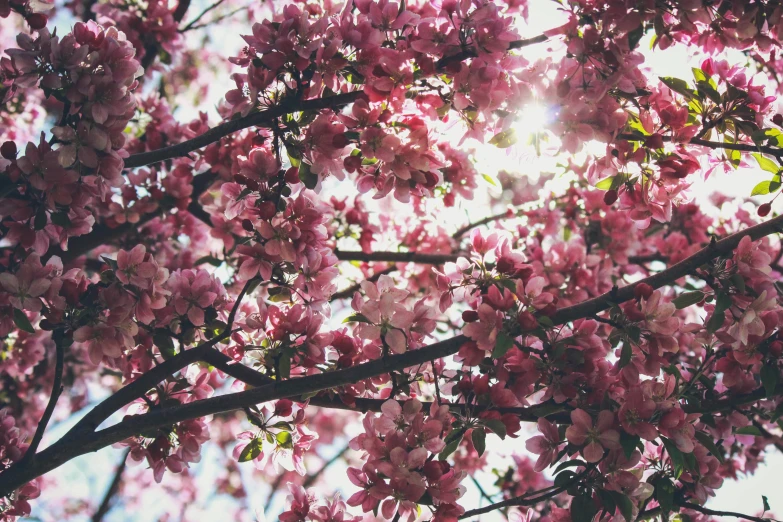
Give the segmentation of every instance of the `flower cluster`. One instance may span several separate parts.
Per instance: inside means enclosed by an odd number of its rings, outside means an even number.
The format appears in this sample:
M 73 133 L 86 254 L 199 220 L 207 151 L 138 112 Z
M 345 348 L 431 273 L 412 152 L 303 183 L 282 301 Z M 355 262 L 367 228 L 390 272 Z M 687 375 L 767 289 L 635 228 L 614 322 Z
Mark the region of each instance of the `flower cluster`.
M 456 502 L 464 493 L 465 488 L 460 485 L 466 474 L 455 469 L 446 462 L 430 460 L 427 455 L 438 453 L 445 448 L 444 431 L 448 430 L 449 418 L 448 407 L 433 404 L 426 419 L 421 402 L 413 398 L 402 405 L 395 399 L 384 401 L 381 416 L 367 415 L 363 422 L 365 432 L 354 439 L 351 443 L 352 448 L 366 453 L 367 461 L 362 469 L 348 468 L 350 482 L 363 489 L 346 500 L 349 505 L 362 507 L 364 513 L 373 510 L 380 504 L 381 512 L 386 519 L 392 519 L 396 512 L 410 522 L 416 518 L 416 505 L 427 492 L 436 506 L 433 520 L 449 520 L 463 511 Z

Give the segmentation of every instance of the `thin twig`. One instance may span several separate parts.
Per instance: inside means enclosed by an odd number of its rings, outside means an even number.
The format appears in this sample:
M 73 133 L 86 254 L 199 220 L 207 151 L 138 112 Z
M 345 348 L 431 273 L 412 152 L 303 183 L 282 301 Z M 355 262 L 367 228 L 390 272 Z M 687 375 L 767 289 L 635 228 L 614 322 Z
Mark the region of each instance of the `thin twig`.
M 727 511 L 714 510 L 703 506 L 685 501 L 681 501 L 677 504 L 682 507 L 708 515 L 712 516 L 727 517 L 731 517 L 743 519 L 755 522 L 769 522 L 775 519 L 769 518 L 765 518 L 747 515 L 742 513 Z
M 64 334 L 60 331 L 56 331 L 53 336 L 56 352 L 56 358 L 54 378 L 50 397 L 48 403 L 40 420 L 31 442 L 21 462 L 23 464 L 35 459 L 36 451 L 42 440 L 44 433 L 53 413 L 60 395 L 63 391 L 62 380 L 64 368 L 64 351 L 63 340 Z
M 92 522 L 101 522 L 103 518 L 109 511 L 111 507 L 110 504 L 118 490 L 127 464 L 127 459 L 130 452 L 130 448 L 127 448 L 123 453 L 120 463 L 118 465 L 113 478 L 106 492 L 100 505 L 92 518 Z
M 182 29 L 181 28 L 180 32 L 184 32 L 190 30 L 197 23 L 201 20 L 201 18 L 207 14 L 221 5 L 225 0 L 218 0 L 212 4 L 199 13 L 197 16 Z

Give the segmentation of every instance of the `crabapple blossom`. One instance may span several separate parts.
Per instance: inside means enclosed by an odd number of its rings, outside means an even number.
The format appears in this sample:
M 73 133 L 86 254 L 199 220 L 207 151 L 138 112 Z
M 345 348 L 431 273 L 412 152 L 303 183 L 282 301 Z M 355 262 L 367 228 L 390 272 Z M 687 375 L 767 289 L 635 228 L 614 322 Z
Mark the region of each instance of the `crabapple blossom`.
M 753 474 L 781 444 L 783 324 L 780 208 L 783 116 L 779 110 L 783 6 L 769 0 L 629 1 L 444 0 L 440 2 L 365 0 L 220 1 L 200 9 L 187 0 L 160 2 L 0 0 L 0 454 L 0 520 L 122 517 L 199 520 L 215 514 L 250 521 L 262 493 L 270 520 L 333 522 L 368 520 L 455 522 L 512 506 L 509 520 L 567 522 L 686 517 L 704 522 L 730 515 L 704 505 L 728 481 Z M 89 459 L 84 480 L 58 467 L 111 445 L 118 465 L 105 498 L 85 498 L 79 481 L 112 475 Z M 664 63 L 687 64 L 685 77 L 665 76 Z

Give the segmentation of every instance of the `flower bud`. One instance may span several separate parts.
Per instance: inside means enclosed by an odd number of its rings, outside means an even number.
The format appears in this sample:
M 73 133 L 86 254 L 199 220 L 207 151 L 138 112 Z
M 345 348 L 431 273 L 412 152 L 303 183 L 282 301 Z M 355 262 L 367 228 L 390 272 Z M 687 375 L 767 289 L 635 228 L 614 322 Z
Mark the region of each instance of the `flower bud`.
M 638 299 L 648 299 L 652 294 L 654 290 L 649 284 L 645 283 L 638 283 L 634 289 L 634 296 Z
M 523 311 L 517 316 L 517 321 L 524 331 L 530 331 L 536 329 L 538 326 L 538 322 L 534 315 L 529 312 Z
M 618 198 L 618 194 L 617 190 L 613 189 L 609 189 L 605 194 L 603 200 L 604 198 L 604 203 L 608 206 L 610 206 L 616 202 Z
M 783 127 L 783 114 L 778 113 L 774 115 L 772 119 L 773 123 L 779 126 Z
M 46 27 L 48 19 L 45 14 L 39 13 L 34 13 L 27 16 L 26 20 L 31 29 L 36 30 L 40 30 Z
M 479 318 L 479 316 L 477 312 L 473 310 L 466 310 L 462 312 L 462 318 L 464 322 L 469 323 L 477 321 Z
M 771 204 L 769 203 L 764 203 L 758 207 L 757 212 L 760 217 L 764 217 L 768 215 L 770 213 L 771 209 Z
M 277 207 L 273 202 L 269 201 L 263 201 L 259 206 L 259 216 L 263 219 L 268 220 L 274 217 L 277 213 Z
M 249 219 L 243 219 L 242 224 L 242 228 L 247 231 L 250 232 L 254 231 L 254 227 L 252 221 Z
M 5 141 L 0 147 L 0 153 L 5 159 L 12 160 L 16 159 L 17 151 L 17 147 L 13 141 Z
M 284 178 L 286 182 L 291 185 L 296 184 L 300 182 L 299 175 L 299 169 L 296 167 L 291 167 L 286 170 Z

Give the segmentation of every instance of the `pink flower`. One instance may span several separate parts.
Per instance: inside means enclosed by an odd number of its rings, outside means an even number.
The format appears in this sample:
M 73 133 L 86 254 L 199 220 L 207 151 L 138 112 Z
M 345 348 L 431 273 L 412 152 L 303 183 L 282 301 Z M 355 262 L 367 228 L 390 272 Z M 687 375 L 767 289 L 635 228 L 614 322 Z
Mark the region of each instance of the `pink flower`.
M 647 440 L 654 440 L 658 436 L 656 428 L 648 421 L 656 409 L 655 402 L 651 399 L 644 396 L 641 388 L 632 388 L 627 393 L 624 403 L 619 411 L 619 418 L 623 428 L 628 433 L 632 435 L 637 435 Z
M 118 269 L 116 273 L 117 279 L 124 284 L 132 284 L 143 288 L 147 288 L 151 279 L 157 271 L 157 266 L 151 261 L 144 261 L 146 253 L 146 249 L 144 245 L 138 244 L 130 252 L 123 250 L 118 251 L 117 262 Z
M 304 522 L 309 519 L 311 507 L 315 500 L 312 494 L 305 491 L 303 487 L 289 482 L 288 487 L 290 494 L 287 499 L 290 506 L 289 510 L 284 512 L 279 515 L 279 520 L 283 522 Z
M 497 337 L 503 326 L 504 316 L 501 312 L 496 310 L 486 303 L 482 303 L 478 308 L 479 320 L 468 324 L 463 327 L 463 333 L 467 336 L 475 341 L 480 349 L 490 352 L 495 348 Z
M 539 430 L 542 434 L 533 437 L 527 440 L 526 445 L 527 450 L 531 452 L 539 455 L 534 468 L 535 472 L 540 472 L 552 463 L 555 459 L 559 450 L 563 443 L 556 426 L 544 418 L 539 418 L 537 424 Z
M 604 449 L 614 450 L 620 448 L 618 432 L 611 428 L 614 424 L 614 414 L 608 410 L 604 410 L 599 413 L 597 422 L 593 425 L 593 420 L 587 412 L 581 409 L 575 409 L 571 414 L 572 425 L 567 428 L 566 437 L 569 442 L 578 446 L 587 445 L 581 450 L 586 460 L 591 463 L 597 462 L 604 456 Z

